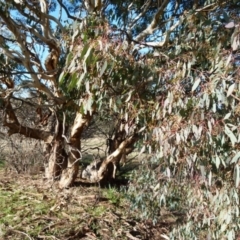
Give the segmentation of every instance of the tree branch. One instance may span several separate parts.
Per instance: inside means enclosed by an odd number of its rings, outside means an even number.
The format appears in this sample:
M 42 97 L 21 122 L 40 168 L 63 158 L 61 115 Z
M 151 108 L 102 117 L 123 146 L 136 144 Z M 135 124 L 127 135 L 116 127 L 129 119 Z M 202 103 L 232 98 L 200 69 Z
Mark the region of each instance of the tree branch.
M 5 112 L 3 122 L 3 126 L 5 126 L 9 128 L 8 133 L 10 135 L 18 133 L 23 134 L 24 136 L 40 140 L 44 140 L 46 142 L 51 143 L 54 137 L 52 133 L 51 132 L 43 131 L 38 129 L 34 129 L 29 127 L 22 126 L 19 122 L 16 116 L 13 107 L 12 109 L 12 104 L 10 103 L 10 99 L 6 99 L 4 100 L 4 104 Z
M 164 11 L 165 7 L 167 7 L 169 1 L 168 0 L 164 0 L 164 1 L 153 18 L 152 22 L 148 25 L 148 27 L 144 30 L 131 41 L 134 41 L 136 43 L 138 42 L 140 44 L 151 47 L 161 47 L 165 45 L 168 41 L 169 39 L 170 33 L 176 29 L 183 21 L 185 19 L 188 17 L 187 14 L 180 16 L 179 20 L 167 30 L 166 31 L 163 36 L 164 38 L 164 40 L 160 42 L 140 42 L 149 35 L 154 33 L 153 32 L 157 29 L 158 22 L 160 18 Z M 217 6 L 216 2 L 208 5 L 198 9 L 195 9 L 194 14 L 195 16 L 198 12 L 212 10 L 216 8 Z
M 62 2 L 62 0 L 57 0 L 59 4 L 65 11 L 67 15 L 67 17 L 75 21 L 80 21 L 81 23 L 82 19 L 81 19 L 71 15 L 66 7 Z
M 11 59 L 17 62 L 22 64 L 27 70 L 33 81 L 21 87 L 32 87 L 37 89 L 45 93 L 50 99 L 54 99 L 57 103 L 63 101 L 56 98 L 61 98 L 61 94 L 58 90 L 58 87 L 56 81 L 56 74 L 52 73 L 48 74 L 48 73 L 44 74 L 44 70 L 39 59 L 36 54 L 31 52 L 28 47 L 29 44 L 26 35 L 21 31 L 24 26 L 19 27 L 19 25 L 5 12 L 0 9 L 0 15 L 7 27 L 11 32 L 14 36 L 16 40 L 16 44 L 19 44 L 18 50 L 11 50 L 7 48 L 2 48 L 2 51 Z M 60 48 L 57 43 L 56 39 L 52 38 L 52 34 L 50 33 L 49 18 L 46 18 L 47 8 L 47 3 L 45 0 L 41 0 L 41 9 L 40 13 L 35 10 L 36 9 L 32 10 L 40 19 L 40 23 L 44 32 L 44 36 L 40 35 L 37 31 L 32 29 L 31 27 L 26 27 L 33 30 L 29 32 L 31 32 L 36 37 L 37 37 L 43 42 L 48 45 L 50 49 L 54 49 L 58 58 L 60 55 Z M 54 92 L 47 86 L 43 84 L 40 80 L 42 78 L 50 81 L 54 88 Z M 38 68 L 41 74 L 37 75 L 34 67 Z M 4 38 L 0 37 L 0 43 L 5 44 Z M 27 7 L 30 8 L 30 12 L 33 7 L 28 5 Z M 18 8 L 23 6 L 17 4 Z M 18 89 L 13 89 L 14 92 Z
M 153 18 L 152 22 L 149 25 L 149 26 L 138 35 L 137 35 L 135 39 L 136 41 L 140 41 L 146 37 L 147 36 L 153 33 L 154 30 L 156 29 L 158 21 L 163 14 L 165 8 L 169 2 L 169 0 L 164 0 L 164 1 Z
M 149 0 L 143 5 L 145 5 L 143 10 L 140 14 L 133 19 L 128 27 L 129 30 L 128 31 L 132 29 L 136 24 L 139 19 L 146 13 L 151 4 L 151 0 Z

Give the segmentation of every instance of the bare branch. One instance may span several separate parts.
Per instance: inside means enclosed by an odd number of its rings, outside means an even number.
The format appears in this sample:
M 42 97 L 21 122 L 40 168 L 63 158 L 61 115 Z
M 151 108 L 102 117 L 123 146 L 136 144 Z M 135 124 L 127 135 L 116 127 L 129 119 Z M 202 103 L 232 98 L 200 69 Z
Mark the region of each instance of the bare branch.
M 37 37 L 48 46 L 51 51 L 50 53 L 52 57 L 52 52 L 57 53 L 53 56 L 58 58 L 54 58 L 55 64 L 55 68 L 53 73 L 52 71 L 45 73 L 40 60 L 37 56 L 37 52 L 34 53 L 29 50 L 29 44 L 27 40 L 27 36 L 21 31 L 24 26 L 19 27 L 19 24 L 16 22 L 4 12 L 0 8 L 0 15 L 7 27 L 11 32 L 14 36 L 16 42 L 19 46 L 18 50 L 13 50 L 6 48 L 2 48 L 2 51 L 11 59 L 17 62 L 22 64 L 26 69 L 33 81 L 28 83 L 27 85 L 17 87 L 32 87 L 37 89 L 45 93 L 50 99 L 54 99 L 59 102 L 56 98 L 60 98 L 62 97 L 58 89 L 56 81 L 56 64 L 60 55 L 60 48 L 57 43 L 57 40 L 53 38 L 50 29 L 49 17 L 47 17 L 47 3 L 45 0 L 41 0 L 40 4 L 41 6 L 41 11 L 37 12 L 33 7 L 26 3 L 28 8 L 36 14 L 36 16 L 39 16 L 39 24 L 41 24 L 44 33 L 44 37 L 40 34 L 36 30 L 31 27 L 27 26 L 27 27 L 33 35 Z M 43 84 L 40 80 L 41 78 L 52 81 L 50 82 L 54 89 L 54 92 L 47 86 Z M 23 12 L 21 4 L 15 4 L 19 9 L 21 13 Z M 4 43 L 6 39 L 0 36 L 0 43 Z M 7 94 L 9 96 L 13 91 L 17 91 L 20 89 L 13 89 L 12 92 Z M 36 74 L 36 68 L 39 70 L 40 74 Z
M 66 7 L 62 2 L 62 0 L 57 0 L 60 5 L 65 11 L 67 15 L 67 17 L 75 21 L 80 21 L 81 23 L 82 19 L 81 19 L 71 15 Z
M 11 103 L 10 104 L 10 99 L 5 99 L 4 102 L 5 112 L 3 120 L 3 126 L 5 126 L 9 128 L 8 133 L 10 135 L 18 133 L 23 134 L 24 136 L 36 139 L 43 140 L 50 143 L 53 139 L 53 134 L 50 132 L 43 131 L 38 129 L 34 129 L 29 127 L 22 126 L 19 122 L 16 116 Z
M 165 0 L 162 4 L 160 8 L 158 10 L 149 26 L 139 34 L 136 38 L 131 41 L 133 41 L 142 45 L 152 47 L 162 47 L 168 42 L 171 32 L 172 32 L 180 25 L 181 25 L 184 19 L 188 18 L 188 14 L 183 15 L 179 17 L 179 20 L 166 31 L 163 36 L 163 41 L 159 42 L 155 41 L 151 42 L 141 42 L 142 38 L 143 39 L 154 32 L 157 28 L 158 21 L 163 13 L 164 10 L 168 3 L 168 2 L 169 1 Z M 213 3 L 198 9 L 196 9 L 194 14 L 196 14 L 199 12 L 203 11 L 212 10 L 216 8 L 216 3 Z
M 132 20 L 128 27 L 129 28 L 128 32 L 129 31 L 135 26 L 137 22 L 147 11 L 151 4 L 151 0 L 149 0 L 143 5 L 143 9 L 141 13 Z
M 53 16 L 48 14 L 45 13 L 47 12 L 41 12 L 41 17 L 42 15 L 41 19 L 37 19 L 32 15 L 26 14 L 23 10 L 23 8 L 21 4 L 18 4 L 14 2 L 13 4 L 23 16 L 24 16 L 31 19 L 37 23 L 40 23 L 41 25 L 41 21 L 42 17 L 43 17 L 50 20 L 54 21 L 60 28 L 63 32 L 64 31 L 64 27 L 63 26 L 59 20 Z M 27 7 L 33 12 L 37 15 L 39 15 L 39 9 L 33 9 L 30 5 L 26 3 L 26 7 Z
M 153 33 L 153 32 L 156 28 L 158 23 L 158 21 L 163 14 L 165 8 L 169 2 L 169 0 L 164 0 L 164 1 L 161 6 L 158 10 L 149 26 L 144 30 L 137 36 L 136 36 L 135 40 L 137 41 L 141 41 L 143 39 L 147 36 Z
M 8 57 L 14 61 L 18 63 L 23 64 L 25 60 L 19 52 L 9 49 L 5 48 L 1 48 L 1 51 Z M 4 43 L 3 40 L 2 36 L 0 34 L 0 44 L 3 44 Z
M 173 31 L 183 22 L 184 18 L 185 17 L 181 16 L 178 22 L 169 28 L 164 35 L 164 40 L 160 42 L 144 42 L 145 47 L 146 46 L 153 47 L 162 47 L 168 42 L 171 32 Z M 142 44 L 144 43 L 139 43 Z

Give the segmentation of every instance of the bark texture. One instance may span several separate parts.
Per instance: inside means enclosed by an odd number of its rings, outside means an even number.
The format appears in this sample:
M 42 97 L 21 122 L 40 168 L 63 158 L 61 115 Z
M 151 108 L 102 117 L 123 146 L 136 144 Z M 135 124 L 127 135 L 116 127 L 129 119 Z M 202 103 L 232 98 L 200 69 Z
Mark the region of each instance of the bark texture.
M 90 182 L 99 182 L 103 183 L 110 182 L 115 178 L 116 172 L 120 167 L 120 162 L 125 163 L 126 159 L 126 155 L 133 151 L 134 147 L 134 143 L 138 140 L 138 135 L 136 132 L 135 125 L 133 121 L 128 122 L 119 120 L 116 125 L 114 133 L 112 137 L 108 139 L 108 155 L 105 160 L 101 161 L 102 160 L 96 160 L 91 163 L 82 173 L 82 178 L 86 179 Z
M 81 158 L 81 136 L 84 129 L 88 125 L 92 118 L 92 116 L 90 113 L 84 114 L 78 112 L 76 115 L 73 127 L 72 128 L 69 141 L 70 151 L 68 155 L 68 158 L 67 167 L 63 170 L 59 184 L 60 189 L 61 188 L 66 188 L 71 186 L 74 182 L 78 174 L 79 170 L 79 161 Z

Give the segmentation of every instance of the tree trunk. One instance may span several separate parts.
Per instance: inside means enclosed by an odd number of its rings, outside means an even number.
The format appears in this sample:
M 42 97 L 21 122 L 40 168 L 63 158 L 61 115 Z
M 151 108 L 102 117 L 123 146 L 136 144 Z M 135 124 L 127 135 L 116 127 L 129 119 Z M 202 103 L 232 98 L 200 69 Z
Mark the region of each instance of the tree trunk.
M 126 140 L 128 139 L 126 130 L 129 131 L 129 129 L 133 126 L 132 122 L 129 123 L 122 119 L 121 119 L 116 123 L 115 130 L 112 136 L 108 140 L 108 156 L 118 149 L 121 144 L 122 143 Z M 134 147 L 134 142 L 132 142 L 130 146 L 128 143 L 128 146 L 124 147 L 120 153 L 114 158 L 114 161 L 108 164 L 106 173 L 105 174 L 104 179 L 108 180 L 112 178 L 115 178 L 116 170 L 120 170 L 120 164 L 124 165 L 125 164 L 127 155 L 133 151 Z
M 46 178 L 54 180 L 57 179 L 59 179 L 62 172 L 66 167 L 67 165 L 67 156 L 66 152 L 64 148 L 64 143 L 61 139 L 57 139 L 51 144 L 45 143 L 45 148 L 44 150 L 46 159 L 48 160 L 47 164 L 45 166 L 45 174 Z
M 97 172 L 97 176 L 98 176 L 97 182 L 101 181 L 105 182 L 107 179 L 108 181 L 110 180 L 114 178 L 115 178 L 116 169 L 117 167 L 116 163 L 126 154 L 126 149 L 131 148 L 138 139 L 138 135 L 136 134 L 135 134 L 128 138 L 127 138 L 123 141 L 121 143 L 116 150 L 107 157 L 102 163 L 100 167 Z
M 138 134 L 136 133 L 131 136 L 127 137 L 124 141 L 121 142 L 117 149 L 110 154 L 106 159 L 102 161 L 100 160 L 96 160 L 91 163 L 87 167 L 82 173 L 82 177 L 84 180 L 84 182 L 89 182 L 93 183 L 100 182 L 101 184 L 105 184 L 111 182 L 115 176 L 117 168 L 117 164 L 123 156 L 126 156 L 126 154 L 133 150 L 133 146 L 134 144 L 138 139 Z M 128 150 L 129 152 L 125 151 Z
M 120 166 L 120 161 L 124 164 L 126 160 L 126 156 L 133 151 L 135 142 L 138 140 L 138 134 L 135 125 L 134 120 L 128 121 L 123 120 L 119 119 L 117 123 L 114 130 L 113 135 L 109 138 L 107 142 L 108 148 L 108 155 L 106 159 L 102 161 L 94 161 L 90 164 L 87 167 L 82 173 L 82 178 L 86 181 L 93 183 L 95 182 L 99 182 L 103 184 L 111 182 L 115 178 L 116 172 Z
M 71 186 L 74 182 L 77 177 L 79 169 L 79 161 L 81 158 L 81 151 L 80 153 L 81 147 L 81 136 L 84 129 L 89 123 L 90 122 L 92 118 L 92 114 L 88 113 L 84 115 L 85 114 L 77 113 L 77 114 L 75 118 L 74 124 L 72 128 L 70 137 L 69 141 L 70 151 L 68 155 L 68 159 L 67 166 L 63 171 L 61 175 L 61 178 L 59 183 L 59 187 L 62 188 L 66 188 Z

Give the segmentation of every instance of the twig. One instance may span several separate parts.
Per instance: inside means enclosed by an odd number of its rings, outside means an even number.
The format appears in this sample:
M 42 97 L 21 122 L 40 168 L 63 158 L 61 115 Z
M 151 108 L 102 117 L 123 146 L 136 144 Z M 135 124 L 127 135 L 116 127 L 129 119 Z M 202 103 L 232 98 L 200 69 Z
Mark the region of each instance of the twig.
M 126 235 L 129 239 L 134 240 L 140 240 L 140 239 L 133 236 L 128 232 L 127 231 Z
M 50 238 L 55 240 L 59 240 L 59 238 L 54 237 L 56 236 L 53 236 L 49 235 L 51 236 L 42 235 L 38 235 L 38 238 L 43 239 Z
M 21 231 L 13 229 L 14 228 L 10 228 L 11 231 L 25 235 L 29 240 L 33 240 L 29 235 Z

